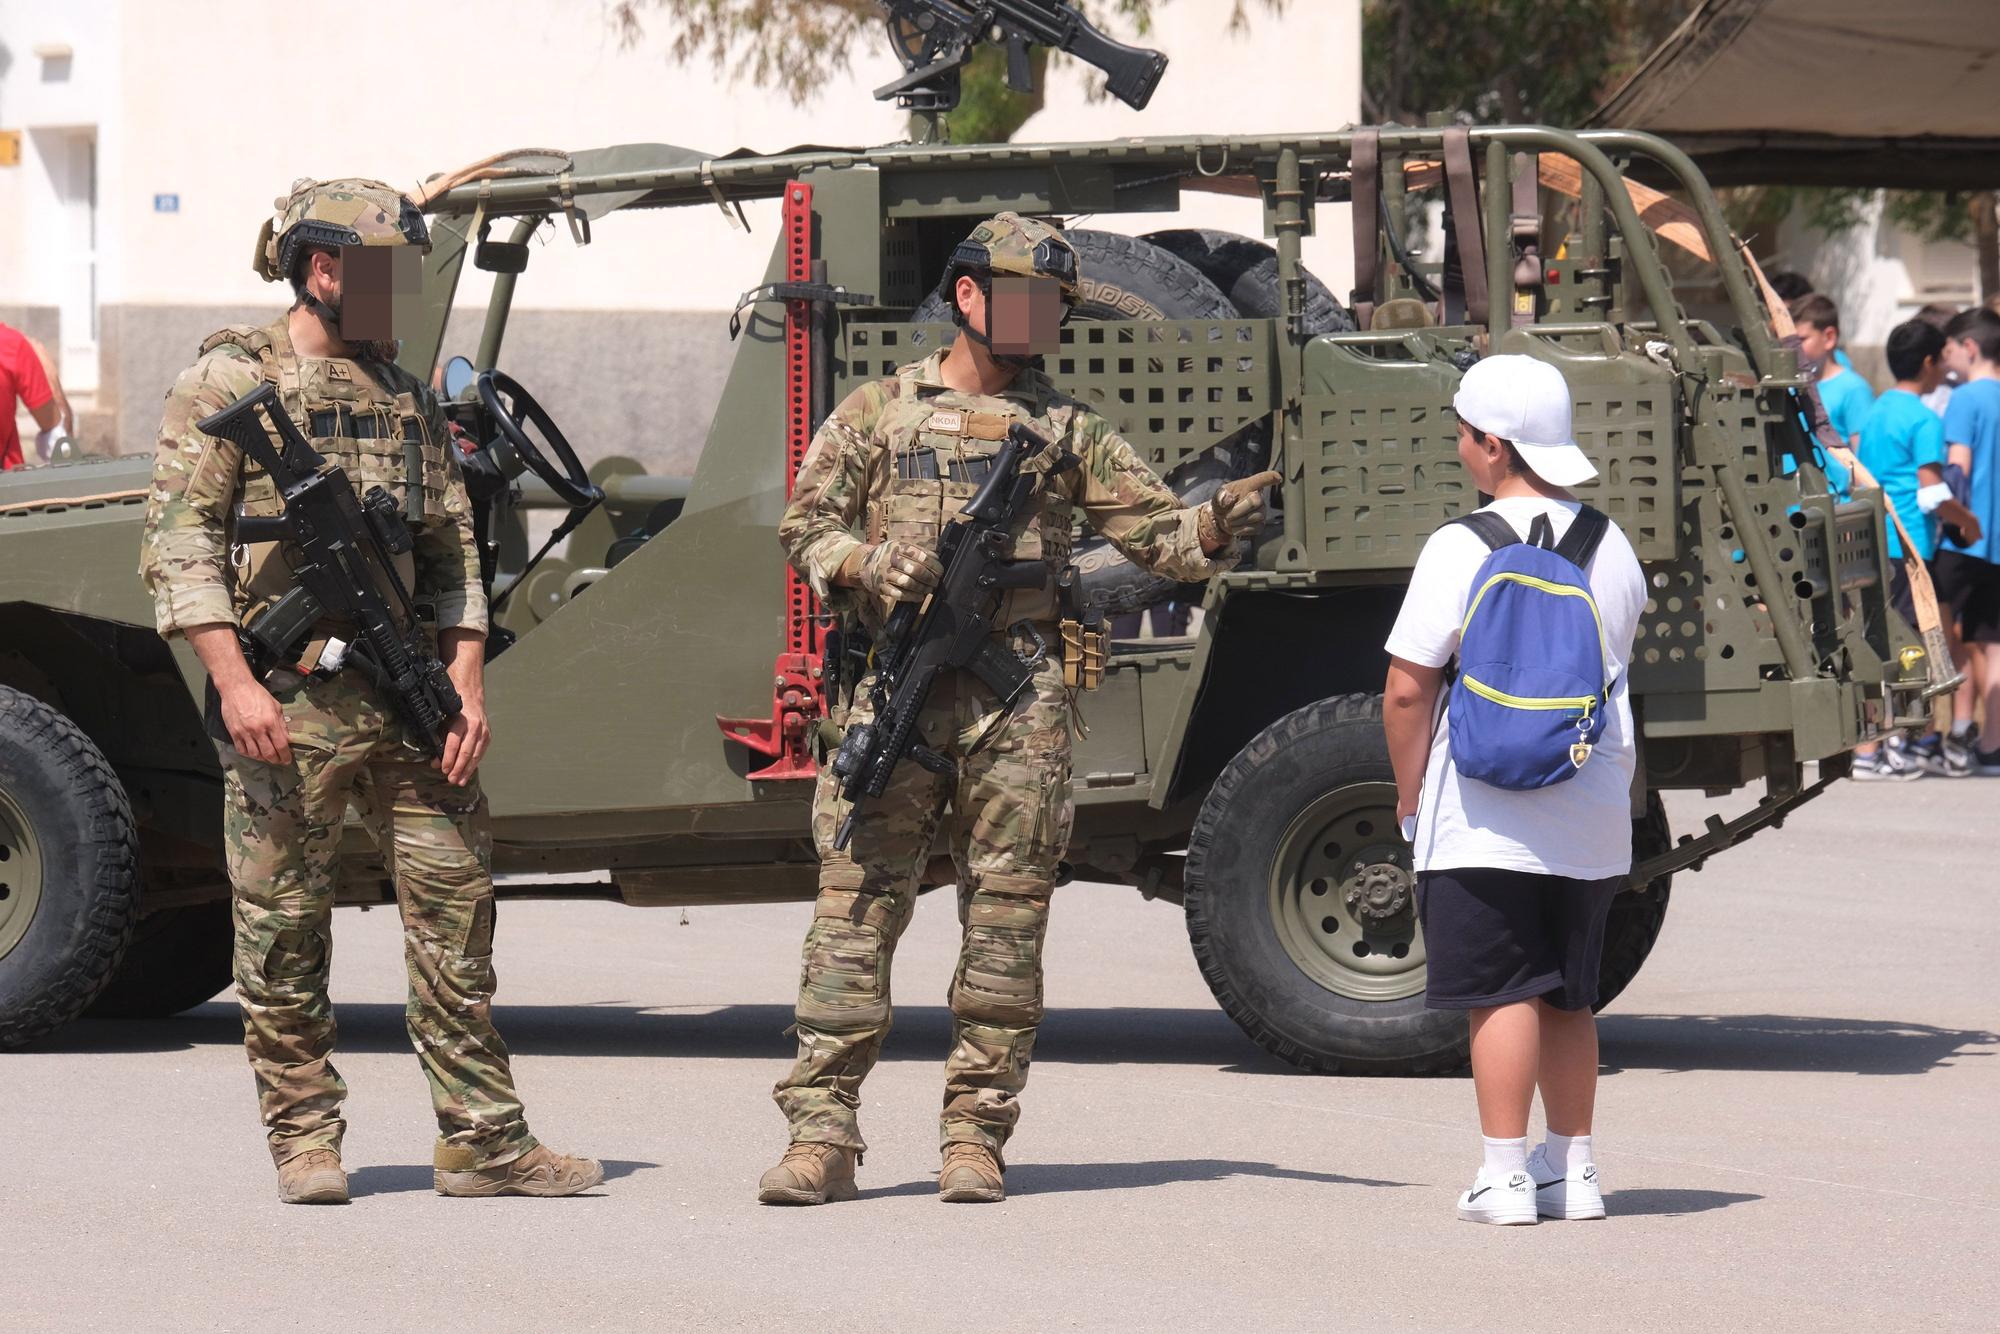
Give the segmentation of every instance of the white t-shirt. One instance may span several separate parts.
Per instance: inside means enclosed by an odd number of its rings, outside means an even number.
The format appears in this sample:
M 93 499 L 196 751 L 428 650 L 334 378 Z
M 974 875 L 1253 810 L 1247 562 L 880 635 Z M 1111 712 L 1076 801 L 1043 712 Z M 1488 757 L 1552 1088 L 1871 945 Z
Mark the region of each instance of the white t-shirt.
M 1585 572 L 1599 609 L 1615 675 L 1605 726 L 1587 763 L 1568 780 L 1546 788 L 1516 792 L 1460 776 L 1450 761 L 1448 725 L 1441 718 L 1435 730 L 1418 813 L 1414 853 L 1416 870 L 1496 868 L 1590 880 L 1626 875 L 1632 866 L 1630 788 L 1636 759 L 1626 669 L 1647 595 L 1643 572 L 1628 540 L 1614 523 L 1608 528 Z M 1420 666 L 1444 667 L 1455 654 L 1473 580 L 1492 550 L 1468 526 L 1448 523 L 1429 538 L 1417 562 L 1402 608 L 1386 646 L 1388 654 Z M 1524 539 L 1535 514 L 1547 514 L 1559 541 L 1581 506 L 1532 496 L 1498 499 L 1485 509 L 1506 519 Z

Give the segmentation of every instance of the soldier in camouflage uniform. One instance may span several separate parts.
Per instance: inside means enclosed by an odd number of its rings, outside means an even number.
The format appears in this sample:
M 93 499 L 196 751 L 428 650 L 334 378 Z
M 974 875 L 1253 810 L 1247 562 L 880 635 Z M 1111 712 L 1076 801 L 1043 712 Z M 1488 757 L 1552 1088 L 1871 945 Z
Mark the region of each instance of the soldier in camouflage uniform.
M 288 279 L 298 301 L 268 327 L 229 327 L 209 337 L 167 395 L 141 560 L 162 636 L 186 636 L 211 676 L 209 723 L 223 764 L 226 863 L 234 888 L 235 964 L 246 1042 L 284 1201 L 345 1203 L 348 1188 L 340 1162 L 345 1085 L 330 1061 L 336 1030 L 327 995 L 331 915 L 344 816 L 351 802 L 391 866 L 405 929 L 409 1032 L 429 1082 L 441 1133 L 433 1156 L 439 1193 L 570 1195 L 603 1179 L 597 1162 L 554 1154 L 531 1135 L 492 1016 L 494 907 L 484 801 L 475 772 L 487 740 L 482 673 L 487 611 L 464 484 L 434 395 L 399 366 L 385 329 L 359 329 L 341 314 L 388 293 L 362 293 L 363 247 L 428 247 L 422 213 L 381 182 L 300 180 L 264 226 L 253 265 L 266 280 Z M 292 585 L 282 545 L 234 546 L 237 518 L 278 516 L 283 508 L 272 480 L 233 443 L 202 433 L 195 424 L 268 381 L 317 450 L 344 467 L 358 495 L 379 484 L 401 502 L 414 539 L 400 574 L 430 615 L 441 657 L 464 704 L 436 762 L 409 745 L 391 700 L 357 671 L 339 671 L 337 639 L 352 628 L 323 622 L 297 662 L 253 676 L 237 632 Z
M 1071 833 L 1070 701 L 1060 660 L 1048 661 L 1010 710 L 968 670 L 940 678 L 918 723 L 924 744 L 956 761 L 956 776 L 942 776 L 910 760 L 899 765 L 885 795 L 863 806 L 847 849 L 833 848 L 836 827 L 849 811 L 829 770 L 820 769 L 812 826 L 821 859 L 820 890 L 803 951 L 796 1064 L 773 1092 L 790 1125 L 791 1146 L 759 1184 L 763 1203 L 814 1204 L 855 1196 L 854 1169 L 865 1146 L 856 1120 L 862 1086 L 891 1024 L 890 966 L 936 836 L 948 818 L 964 936 L 949 999 L 955 1022 L 942 1111 L 940 1197 L 959 1203 L 1002 1199 L 1003 1147 L 1015 1125 L 1042 1007 L 1042 952 L 1052 888 Z M 1058 392 L 1026 353 L 1048 347 L 1077 296 L 1076 254 L 1055 227 L 1006 212 L 979 226 L 954 253 L 943 282 L 963 335 L 947 349 L 855 391 L 823 423 L 803 463 L 778 533 L 790 560 L 829 607 L 877 636 L 898 601 L 922 599 L 941 574 L 934 552 L 943 526 L 983 480 L 1012 420 L 1077 456 L 1081 466 L 1057 473 L 1055 448 L 1030 463 L 1038 490 L 1011 554 L 1048 563 L 1050 584 L 1005 595 L 993 632 L 1024 647 L 1023 622 L 1059 644 L 1054 576 L 1068 564 L 1074 510 L 1137 564 L 1185 580 L 1202 580 L 1231 564 L 1235 539 L 1261 525 L 1261 489 L 1276 477 L 1265 473 L 1196 509 L 1185 508 L 1103 418 Z M 835 706 L 845 726 L 871 720 L 868 680 Z

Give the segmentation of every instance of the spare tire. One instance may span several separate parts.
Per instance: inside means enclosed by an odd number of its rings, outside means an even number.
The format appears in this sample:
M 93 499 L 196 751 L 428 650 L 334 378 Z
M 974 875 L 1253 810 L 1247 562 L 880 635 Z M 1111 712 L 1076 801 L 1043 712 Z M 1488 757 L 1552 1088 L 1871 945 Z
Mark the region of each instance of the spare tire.
M 1236 309 L 1225 294 L 1193 265 L 1138 237 L 1080 228 L 1064 233 L 1078 254 L 1080 299 L 1075 318 L 1084 320 L 1187 319 L 1236 319 Z M 911 323 L 951 323 L 950 307 L 944 293 L 934 290 L 912 311 Z M 922 343 L 921 331 L 912 341 Z
M 1281 318 L 1284 309 L 1278 283 L 1277 250 L 1266 242 L 1212 229 L 1172 229 L 1147 234 L 1146 239 L 1191 264 L 1228 296 L 1239 316 L 1246 318 Z M 1322 281 L 1306 270 L 1306 330 L 1312 335 L 1353 331 L 1356 326 L 1351 315 Z
M 1194 265 L 1146 239 L 1090 229 L 1078 229 L 1065 233 L 1078 253 L 1082 299 L 1074 317 L 1081 320 L 1188 319 L 1240 319 L 1236 304 Z M 1101 537 L 1086 535 L 1073 555 L 1078 569 L 1077 596 L 1082 606 L 1108 616 L 1142 609 L 1167 599 L 1183 586 L 1177 581 L 1140 570 Z M 1242 431 L 1230 447 L 1186 461 L 1165 479 L 1184 500 L 1207 500 L 1223 482 L 1256 470 L 1268 454 L 1268 437 L 1259 423 Z M 950 309 L 943 294 L 934 290 L 911 314 L 913 324 L 950 323 Z M 911 341 L 921 344 L 925 335 L 919 330 Z

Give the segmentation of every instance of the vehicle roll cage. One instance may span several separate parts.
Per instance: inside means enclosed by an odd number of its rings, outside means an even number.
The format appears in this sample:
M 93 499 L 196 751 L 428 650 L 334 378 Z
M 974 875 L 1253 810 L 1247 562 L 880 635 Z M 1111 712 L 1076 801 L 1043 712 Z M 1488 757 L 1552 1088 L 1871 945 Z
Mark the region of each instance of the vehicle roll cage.
M 1145 138 L 1072 143 L 811 148 L 776 154 L 702 158 L 665 146 L 634 146 L 577 155 L 576 161 L 617 157 L 619 169 L 506 176 L 461 184 L 432 199 L 426 207 L 444 225 L 430 265 L 446 284 L 442 301 L 448 307 L 472 229 L 505 218 L 517 219 L 510 240 L 523 243 L 545 219 L 565 215 L 578 242 L 589 240 L 589 218 L 619 209 L 717 204 L 735 220 L 741 201 L 777 198 L 786 184 L 806 172 L 868 166 L 884 173 L 884 218 L 971 215 L 997 206 L 991 198 L 963 202 L 949 187 L 959 173 L 1049 167 L 1041 186 L 1023 184 L 1017 206 L 1054 212 L 1117 211 L 1121 192 L 1137 200 L 1146 186 L 1177 180 L 1195 189 L 1263 196 L 1278 239 L 1280 290 L 1303 300 L 1296 237 L 1311 226 L 1303 217 L 1285 225 L 1286 182 L 1315 182 L 1309 203 L 1342 198 L 1356 134 L 1343 133 Z M 1695 366 L 1696 346 L 1676 313 L 1671 279 L 1610 155 L 1648 159 L 1663 170 L 1695 210 L 1741 332 L 1744 349 L 1760 379 L 1774 387 L 1795 382 L 1796 361 L 1772 340 L 1752 280 L 1711 189 L 1686 153 L 1654 135 L 1618 130 L 1565 131 L 1543 126 L 1471 127 L 1468 144 L 1483 155 L 1487 200 L 1505 201 L 1515 152 L 1556 152 L 1574 158 L 1583 170 L 1586 226 L 1596 206 L 1608 209 L 1627 245 L 1629 267 L 1679 365 Z M 1490 203 L 1484 210 L 1491 291 L 1506 292 L 1512 282 L 1507 209 Z M 1442 154 L 1444 129 L 1390 126 L 1378 131 L 1378 149 L 1389 160 Z M 517 274 L 497 273 L 476 364 L 489 368 L 497 358 Z M 1495 300 L 1489 323 L 1496 338 L 1509 326 L 1506 303 Z M 921 182 L 907 191 L 893 188 L 898 179 Z M 429 352 L 442 338 L 442 310 Z

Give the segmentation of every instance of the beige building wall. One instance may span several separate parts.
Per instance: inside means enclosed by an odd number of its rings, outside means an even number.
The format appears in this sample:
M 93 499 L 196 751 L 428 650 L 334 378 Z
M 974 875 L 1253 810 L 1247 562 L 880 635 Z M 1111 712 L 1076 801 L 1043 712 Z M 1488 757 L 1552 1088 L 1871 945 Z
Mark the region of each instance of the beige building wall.
M 804 104 L 667 60 L 664 16 L 636 49 L 623 49 L 597 0 L 412 0 L 363 20 L 320 16 L 308 42 L 276 6 L 231 0 L 68 0 L 61 4 L 0 0 L 0 128 L 26 130 L 23 163 L 0 171 L 0 315 L 60 345 L 64 380 L 93 408 L 80 431 L 92 453 L 148 449 L 161 395 L 205 335 L 226 322 L 269 319 L 287 297 L 248 268 L 257 227 L 294 176 L 372 175 L 402 186 L 502 149 L 661 141 L 711 150 L 892 142 L 904 134 L 904 116 L 868 93 L 901 71 L 885 47 L 868 42 Z M 747 236 L 709 208 L 605 219 L 587 250 L 546 229 L 520 289 L 502 364 L 536 392 L 588 453 L 636 452 L 655 466 L 691 466 L 728 362 L 725 314 L 761 274 L 776 232 L 776 204 L 750 207 Z M 1231 0 L 1166 0 L 1149 38 L 1174 61 L 1148 112 L 1085 99 L 1084 69 L 1071 63 L 1051 74 L 1047 107 L 1016 136 L 1022 140 L 1340 128 L 1358 116 L 1358 0 L 1315 0 L 1278 19 L 1257 11 L 1247 37 L 1224 32 Z M 1206 198 L 1179 217 L 1090 218 L 1088 225 L 1138 232 L 1168 225 L 1214 226 L 1256 234 L 1262 225 L 1254 202 Z M 470 350 L 489 278 L 468 270 L 446 350 Z M 1344 229 L 1308 238 L 1308 262 L 1344 295 L 1349 244 Z

